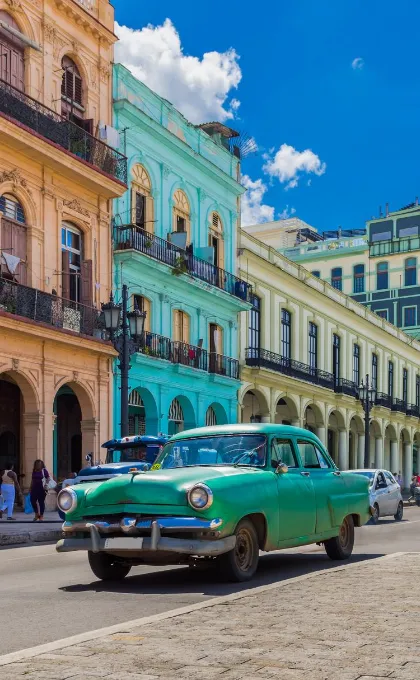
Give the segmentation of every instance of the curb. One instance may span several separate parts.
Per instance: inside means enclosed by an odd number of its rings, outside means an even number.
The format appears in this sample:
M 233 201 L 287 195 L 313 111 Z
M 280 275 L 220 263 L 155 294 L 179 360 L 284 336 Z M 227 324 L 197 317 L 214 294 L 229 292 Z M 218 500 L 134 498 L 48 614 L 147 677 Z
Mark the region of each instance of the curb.
M 288 585 L 318 577 L 324 577 L 330 574 L 350 570 L 364 565 L 381 562 L 385 560 L 396 559 L 402 556 L 420 553 L 404 552 L 399 552 L 377 558 L 359 561 L 326 570 L 317 571 L 250 589 L 224 596 L 216 597 L 206 601 L 145 617 L 90 631 L 52 642 L 0 656 L 0 667 L 32 658 L 86 642 L 118 633 L 126 633 L 135 628 L 184 615 L 198 610 L 205 609 L 253 596 Z
M 61 527 L 60 529 L 31 532 L 8 533 L 0 534 L 0 547 L 15 545 L 19 545 L 46 542 L 54 542 L 59 540 L 62 536 Z

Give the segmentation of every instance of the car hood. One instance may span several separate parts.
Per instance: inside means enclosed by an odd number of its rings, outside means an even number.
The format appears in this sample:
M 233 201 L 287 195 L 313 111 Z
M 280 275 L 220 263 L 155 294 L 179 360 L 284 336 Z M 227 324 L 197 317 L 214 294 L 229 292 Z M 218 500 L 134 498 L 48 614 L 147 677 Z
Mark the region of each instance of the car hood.
M 214 485 L 219 486 L 219 481 L 229 478 L 233 482 L 240 484 L 240 479 L 246 476 L 262 473 L 260 469 L 228 466 L 216 467 L 193 466 L 195 467 L 151 471 L 144 473 L 122 475 L 98 484 L 86 490 L 85 503 L 86 507 L 125 504 L 160 505 L 187 505 L 186 491 L 199 482 L 208 484 L 212 489 Z
M 113 475 L 111 474 L 119 475 L 128 473 L 131 468 L 136 468 L 139 470 L 143 470 L 149 467 L 149 463 L 136 461 L 137 462 L 125 462 L 104 464 L 86 467 L 81 470 L 78 475 L 78 478 L 84 478 L 93 476 L 96 477 L 103 475 Z

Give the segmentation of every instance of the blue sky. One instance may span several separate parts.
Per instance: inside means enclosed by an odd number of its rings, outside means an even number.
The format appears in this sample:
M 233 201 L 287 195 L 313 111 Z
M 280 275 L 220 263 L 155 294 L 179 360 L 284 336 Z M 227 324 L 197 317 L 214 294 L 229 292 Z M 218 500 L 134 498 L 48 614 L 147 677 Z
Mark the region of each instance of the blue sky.
M 358 228 L 389 201 L 391 210 L 413 201 L 420 192 L 417 164 L 420 148 L 420 84 L 417 38 L 412 28 L 420 23 L 420 4 L 410 0 L 351 0 L 263 0 L 258 4 L 236 0 L 215 1 L 211 4 L 185 0 L 176 4 L 167 0 L 149 3 L 132 0 L 114 0 L 117 23 L 140 31 L 150 23 L 155 29 L 140 34 L 146 40 L 137 56 L 132 58 L 148 85 L 173 101 L 190 118 L 214 119 L 217 108 L 225 112 L 227 124 L 251 134 L 258 144 L 259 153 L 246 159 L 243 164 L 251 194 L 250 216 L 258 220 L 280 215 L 295 214 L 319 229 Z M 177 34 L 181 45 L 166 52 L 165 60 L 154 63 L 153 50 L 159 48 L 163 33 L 157 30 L 167 20 L 166 35 L 170 41 Z M 223 55 L 215 69 L 214 81 L 220 78 L 218 105 L 207 80 L 213 80 L 212 71 L 202 63 L 203 54 L 215 51 Z M 194 56 L 198 80 L 189 84 L 187 55 Z M 167 63 L 175 54 L 179 67 L 170 78 L 171 65 Z M 183 81 L 179 87 L 172 88 L 178 77 Z M 195 111 L 194 95 L 198 93 L 199 102 Z M 150 61 L 144 56 L 152 46 Z M 139 34 L 131 35 L 134 45 Z M 238 100 L 240 104 L 231 106 L 232 99 Z

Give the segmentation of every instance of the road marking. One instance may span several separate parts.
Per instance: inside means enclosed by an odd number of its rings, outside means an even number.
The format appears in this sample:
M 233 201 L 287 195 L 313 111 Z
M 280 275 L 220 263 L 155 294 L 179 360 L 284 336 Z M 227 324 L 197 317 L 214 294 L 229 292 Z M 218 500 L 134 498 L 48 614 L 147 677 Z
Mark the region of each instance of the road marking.
M 332 573 L 350 570 L 363 564 L 387 560 L 410 554 L 419 554 L 407 551 L 394 553 L 370 560 L 359 561 L 329 569 L 325 569 L 261 586 L 219 597 L 161 613 L 121 623 L 95 630 L 86 632 L 52 642 L 0 656 L 0 667 L 44 654 L 103 637 L 122 633 L 129 634 L 131 630 L 144 625 L 157 623 L 164 620 L 173 618 L 199 610 L 208 608 L 252 596 L 281 587 Z
M 32 555 L 28 556 L 24 556 L 16 558 L 9 558 L 5 560 L 2 560 L 2 562 L 15 561 L 45 557 L 43 558 L 49 557 L 49 558 L 53 556 L 61 556 L 57 553 L 53 552 L 54 553 L 40 554 Z

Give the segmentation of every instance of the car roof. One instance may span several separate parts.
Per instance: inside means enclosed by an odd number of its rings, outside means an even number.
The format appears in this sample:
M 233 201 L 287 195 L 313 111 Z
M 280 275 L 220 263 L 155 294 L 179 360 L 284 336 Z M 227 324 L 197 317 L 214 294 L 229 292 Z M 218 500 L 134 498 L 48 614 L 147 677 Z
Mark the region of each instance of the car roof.
M 270 423 L 263 423 L 253 424 L 245 423 L 243 424 L 217 425 L 186 430 L 173 436 L 170 441 L 186 439 L 193 437 L 215 436 L 220 435 L 249 434 L 274 434 L 280 436 L 302 436 L 314 439 L 314 441 L 319 441 L 311 431 L 301 428 L 294 427 L 290 425 L 281 425 Z

